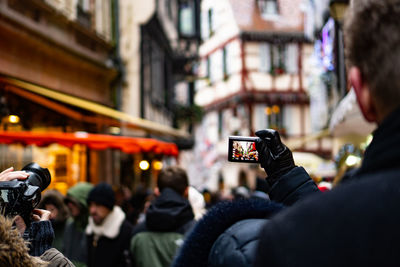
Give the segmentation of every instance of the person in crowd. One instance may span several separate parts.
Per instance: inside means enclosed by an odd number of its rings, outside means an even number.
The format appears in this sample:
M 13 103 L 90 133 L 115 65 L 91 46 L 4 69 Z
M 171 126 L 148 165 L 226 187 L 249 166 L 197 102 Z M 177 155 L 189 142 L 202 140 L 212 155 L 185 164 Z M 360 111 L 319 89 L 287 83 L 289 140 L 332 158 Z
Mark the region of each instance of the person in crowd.
M 69 216 L 68 208 L 64 202 L 64 197 L 58 190 L 53 189 L 49 190 L 46 190 L 43 195 L 41 201 L 38 206 L 39 209 L 43 209 L 47 210 L 51 212 L 50 216 L 50 220 L 55 234 L 55 238 L 53 242 L 53 247 L 61 251 L 63 250 L 63 241 L 66 222 Z
M 282 143 L 278 132 L 270 129 L 255 132 L 259 139 L 256 144 L 260 163 L 268 175 L 266 179 L 267 187 L 264 183 L 264 189 L 268 188 L 269 198 L 262 197 L 244 198 L 238 200 L 221 202 L 212 207 L 196 225 L 186 239 L 172 265 L 174 267 L 190 266 L 194 267 L 209 266 L 215 267 L 228 266 L 250 266 L 254 263 L 261 229 L 274 215 L 280 212 L 287 206 L 295 206 L 300 201 L 320 191 L 316 185 L 302 167 L 295 166 L 291 151 Z
M 400 153 L 400 0 L 351 0 L 347 13 L 344 18 L 344 29 L 345 53 L 349 81 L 355 91 L 358 103 L 364 117 L 368 121 L 377 123 L 378 127 L 373 134 L 373 140 L 367 148 L 360 168 L 352 176 L 350 181 L 339 185 L 332 190 L 316 196 L 311 196 L 295 206 L 281 212 L 266 224 L 262 231 L 255 266 L 365 266 L 398 266 L 400 261 L 399 247 L 400 229 L 400 216 L 397 212 L 400 208 L 400 171 L 399 167 Z
M 87 246 L 85 230 L 88 223 L 89 211 L 88 213 L 87 198 L 89 193 L 93 186 L 92 184 L 85 182 L 79 182 L 68 190 L 64 200 L 69 210 L 70 216 L 66 223 L 63 241 L 62 250 L 65 256 L 69 258 L 77 267 L 82 267 L 86 266 L 87 258 Z
M 206 205 L 204 197 L 195 187 L 191 186 L 189 186 L 189 188 L 188 199 L 191 205 L 193 212 L 195 216 L 195 220 L 198 221 L 206 212 Z
M 107 267 L 112 266 L 121 267 L 130 266 L 132 258 L 129 252 L 129 248 L 133 227 L 127 220 L 125 214 L 119 206 L 115 205 L 115 196 L 112 187 L 106 183 L 99 183 L 90 191 L 87 200 L 89 208 L 89 222 L 86 228 L 88 255 L 88 260 L 87 262 L 89 267 Z
M 247 199 L 250 198 L 251 193 L 249 189 L 247 187 L 243 186 L 239 186 L 237 187 L 232 189 L 233 200 Z
M 252 192 L 251 197 L 252 198 L 260 198 L 264 199 L 269 200 L 269 198 L 268 193 L 267 195 L 268 189 L 267 183 L 264 178 L 257 177 L 256 180 L 256 186 L 254 191 Z
M 161 170 L 157 180 L 157 187 L 155 190 L 156 199 L 149 207 L 146 214 L 145 222 L 137 225 L 134 230 L 135 234 L 131 241 L 131 250 L 136 267 L 165 267 L 170 266 L 178 248 L 183 243 L 184 235 L 191 229 L 195 222 L 192 208 L 188 200 L 189 188 L 189 183 L 186 171 L 178 166 L 171 166 Z
M 133 224 L 131 225 L 135 225 L 143 221 L 146 207 L 147 208 L 146 204 L 152 196 L 152 193 L 150 189 L 146 189 L 143 185 L 139 185 L 134 192 L 130 198 L 128 202 L 129 203 L 127 212 L 126 212 L 128 220 Z

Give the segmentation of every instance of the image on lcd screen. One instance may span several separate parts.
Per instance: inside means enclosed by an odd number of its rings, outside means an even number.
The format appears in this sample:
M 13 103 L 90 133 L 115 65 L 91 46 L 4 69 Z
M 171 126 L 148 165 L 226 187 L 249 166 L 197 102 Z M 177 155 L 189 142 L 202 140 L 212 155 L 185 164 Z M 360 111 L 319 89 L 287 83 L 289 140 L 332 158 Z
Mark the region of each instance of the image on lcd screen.
M 255 142 L 251 141 L 233 141 L 232 146 L 233 146 L 232 151 L 232 160 L 237 161 L 242 161 L 257 162 L 258 160 L 258 153 L 255 146 Z

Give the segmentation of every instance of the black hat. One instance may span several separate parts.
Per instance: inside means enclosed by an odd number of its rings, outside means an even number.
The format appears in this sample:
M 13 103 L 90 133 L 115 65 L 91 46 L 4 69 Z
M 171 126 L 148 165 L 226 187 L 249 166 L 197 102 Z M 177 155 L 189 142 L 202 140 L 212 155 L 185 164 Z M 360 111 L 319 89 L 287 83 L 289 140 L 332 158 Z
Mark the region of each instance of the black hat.
M 115 204 L 115 196 L 111 186 L 109 184 L 105 183 L 99 183 L 90 191 L 88 196 L 87 203 L 90 204 L 90 202 L 94 202 L 98 204 L 102 205 L 112 210 Z

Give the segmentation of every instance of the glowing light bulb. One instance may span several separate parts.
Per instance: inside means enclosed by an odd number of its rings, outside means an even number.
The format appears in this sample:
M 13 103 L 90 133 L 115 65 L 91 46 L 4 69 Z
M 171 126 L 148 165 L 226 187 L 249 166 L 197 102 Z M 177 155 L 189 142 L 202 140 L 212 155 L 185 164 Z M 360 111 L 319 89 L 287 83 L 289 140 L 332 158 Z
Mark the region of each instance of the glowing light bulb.
M 153 168 L 156 170 L 161 170 L 163 166 L 163 163 L 160 161 L 154 161 L 153 164 Z
M 144 171 L 148 170 L 150 166 L 149 162 L 146 160 L 142 160 L 141 162 L 140 160 L 139 167 L 140 169 Z
M 20 119 L 17 115 L 9 115 L 8 120 L 10 123 L 14 124 L 19 123 Z

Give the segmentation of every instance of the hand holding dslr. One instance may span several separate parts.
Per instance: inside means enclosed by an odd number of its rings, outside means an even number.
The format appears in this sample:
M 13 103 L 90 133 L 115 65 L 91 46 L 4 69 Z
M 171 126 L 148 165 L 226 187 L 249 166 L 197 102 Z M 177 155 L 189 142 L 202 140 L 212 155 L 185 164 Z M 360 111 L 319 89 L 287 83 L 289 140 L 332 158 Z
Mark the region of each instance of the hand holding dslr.
M 26 180 L 29 175 L 27 172 L 23 171 L 14 171 L 14 169 L 15 168 L 11 167 L 5 170 L 0 173 L 0 181 L 11 181 L 16 179 L 21 180 Z
M 277 131 L 270 129 L 266 129 L 264 130 L 259 130 L 254 134 L 260 138 L 256 142 L 256 148 L 258 152 L 259 156 L 259 160 L 261 165 L 264 169 L 268 176 L 266 179 L 270 186 L 276 183 L 279 178 L 294 168 L 295 166 L 292 153 L 281 141 L 279 133 Z

